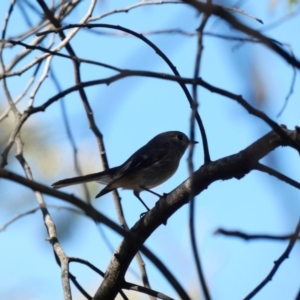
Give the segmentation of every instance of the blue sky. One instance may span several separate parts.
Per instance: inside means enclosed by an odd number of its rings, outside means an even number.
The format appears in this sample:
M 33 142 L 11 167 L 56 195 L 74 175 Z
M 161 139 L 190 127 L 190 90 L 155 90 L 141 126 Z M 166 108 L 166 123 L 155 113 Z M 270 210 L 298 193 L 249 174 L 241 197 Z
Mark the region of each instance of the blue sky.
M 299 218 L 299 191 L 266 175 L 253 171 L 242 179 L 214 183 L 196 198 L 196 224 L 197 240 L 207 280 L 213 299 L 242 299 L 263 280 L 286 247 L 288 242 L 254 241 L 250 242 L 213 235 L 214 231 L 219 227 L 253 233 L 285 234 L 293 231 Z M 91 87 L 86 90 L 98 126 L 103 134 L 110 166 L 120 165 L 136 150 L 158 133 L 170 130 L 180 130 L 188 134 L 191 111 L 183 93 L 177 83 L 148 78 L 131 77 L 111 84 Z M 205 35 L 200 77 L 212 84 L 243 96 L 251 104 L 267 113 L 272 119 L 293 129 L 299 122 L 299 80 L 297 77 L 293 93 L 286 108 L 280 117 L 276 117 L 282 106 L 289 91 L 293 73 L 285 61 L 261 45 L 225 41 Z M 40 211 L 15 222 L 0 234 L 1 252 L 0 267 L 1 299 L 25 299 L 62 299 L 60 271 L 54 260 L 51 245 L 44 240 L 47 236 Z M 26 122 L 22 131 L 25 142 L 24 154 L 30 165 L 35 179 L 49 186 L 59 179 L 75 176 L 72 151 L 63 122 L 60 103 L 56 102 L 43 113 L 36 114 Z M 207 132 L 211 157 L 215 160 L 240 151 L 270 130 L 264 122 L 248 114 L 234 101 L 199 88 L 199 110 Z M 165 63 L 143 42 L 131 36 L 98 35 L 83 30 L 70 41 L 78 56 L 107 63 L 122 68 L 171 73 Z M 188 221 L 188 204 L 172 216 L 166 226 L 160 226 L 145 244 L 168 266 L 194 299 L 199 299 L 200 291 L 190 245 Z M 49 209 L 58 229 L 58 236 L 67 255 L 86 259 L 105 271 L 112 254 L 99 230 L 91 220 L 64 210 Z M 102 19 L 101 23 L 119 25 L 141 32 L 179 28 L 193 33 L 201 20 L 193 8 L 184 5 L 169 5 L 141 6 L 127 13 L 116 14 Z M 90 129 L 78 93 L 72 93 L 64 98 L 72 132 L 77 146 L 80 164 L 84 174 L 99 171 L 101 166 L 96 140 Z M 149 35 L 148 38 L 168 56 L 182 76 L 192 77 L 196 50 L 196 38 L 173 34 Z M 294 299 L 298 291 L 299 283 L 294 275 L 299 269 L 299 247 L 296 246 L 268 285 L 254 299 Z M 2 203 L 0 213 L 0 226 L 15 215 L 36 207 L 37 203 L 32 191 L 1 179 Z M 262 29 L 295 9 L 282 1 L 272 8 L 269 1 L 244 1 L 241 9 L 263 21 L 265 26 L 243 15 L 235 15 L 242 21 L 256 29 Z M 299 156 L 294 150 L 279 148 L 262 161 L 299 182 Z M 290 46 L 297 58 L 300 48 L 300 41 L 297 34 L 300 20 L 297 16 L 270 30 L 266 31 L 266 35 Z M 144 209 L 130 191 L 120 191 L 124 212 L 129 225 L 133 226 Z M 72 62 L 54 57 L 52 64 L 63 90 L 74 85 Z M 84 267 L 72 264 L 71 269 L 83 286 L 92 294 L 99 284 L 99 277 Z M 188 177 L 187 156 L 185 155 L 176 174 L 165 183 L 154 189 L 158 193 L 170 192 Z M 177 295 L 151 263 L 146 260 L 151 286 L 155 289 L 177 299 Z M 111 193 L 93 202 L 95 207 L 112 219 L 118 222 Z M 104 78 L 115 73 L 109 70 L 82 64 L 82 81 Z M 40 105 L 57 92 L 49 77 L 36 95 L 34 107 Z M 212 18 L 206 28 L 207 32 L 241 36 L 222 21 Z M 12 36 L 23 31 L 26 25 L 17 6 L 13 13 L 7 36 Z M 8 83 L 14 98 L 22 91 L 33 71 L 19 77 L 9 78 Z M 97 4 L 94 15 L 135 3 L 126 1 L 102 1 Z M 85 14 L 89 1 L 83 1 L 66 22 L 75 24 Z M 117 247 L 122 238 L 101 225 L 101 230 L 107 235 L 113 248 Z M 7 168 L 24 176 L 12 150 Z M 197 169 L 203 162 L 202 146 L 200 142 L 195 149 L 194 165 Z M 126 276 L 127 280 L 139 282 L 137 265 L 134 261 Z M 83 198 L 84 194 L 81 186 L 73 186 L 62 190 Z M 151 207 L 157 199 L 151 194 L 142 193 L 143 200 Z M 1 85 L 0 92 L 0 110 L 8 107 Z M 99 191 L 99 185 L 92 182 L 89 186 L 92 199 Z M 21 112 L 27 107 L 29 94 L 17 105 Z M 66 206 L 61 202 L 45 195 L 47 204 Z M 12 128 L 12 116 L 0 123 L 0 127 Z M 17 65 L 16 71 L 41 53 L 37 51 L 27 60 Z M 5 62 L 9 63 L 16 51 L 5 51 Z M 0 16 L 2 21 L 10 1 L 5 1 Z M 32 13 L 31 20 L 36 21 L 36 16 Z M 72 287 L 75 296 L 80 294 Z M 197 140 L 202 141 L 197 130 Z M 228 1 L 227 5 L 233 5 L 234 1 Z M 44 64 L 38 73 L 43 72 Z

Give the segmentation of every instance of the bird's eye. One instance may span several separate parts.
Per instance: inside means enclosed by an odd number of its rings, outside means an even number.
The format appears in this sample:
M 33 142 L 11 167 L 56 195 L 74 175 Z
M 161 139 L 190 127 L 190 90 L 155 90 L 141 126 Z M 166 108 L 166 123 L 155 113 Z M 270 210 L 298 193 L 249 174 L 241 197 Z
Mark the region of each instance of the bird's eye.
M 182 141 L 183 140 L 183 136 L 180 134 L 178 134 L 177 137 L 178 140 Z

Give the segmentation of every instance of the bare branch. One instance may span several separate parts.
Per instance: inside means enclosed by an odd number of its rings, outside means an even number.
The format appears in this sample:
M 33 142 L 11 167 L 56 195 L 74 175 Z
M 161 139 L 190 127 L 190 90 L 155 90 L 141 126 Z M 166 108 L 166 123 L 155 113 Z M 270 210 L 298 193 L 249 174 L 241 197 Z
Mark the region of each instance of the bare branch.
M 196 113 L 198 109 L 197 78 L 199 77 L 203 46 L 203 31 L 207 23 L 210 16 L 209 14 L 204 14 L 200 25 L 198 29 L 197 28 L 198 36 L 197 51 L 195 64 L 194 71 L 194 81 L 192 86 L 193 94 L 193 102 L 190 126 L 190 140 L 195 140 L 195 133 L 194 131 L 195 127 L 195 123 Z M 193 196 L 190 201 L 189 220 L 189 227 L 191 240 L 191 244 L 194 258 L 198 275 L 200 286 L 202 287 L 205 299 L 210 300 L 211 298 L 204 275 L 204 273 L 201 264 L 199 251 L 197 245 L 195 233 L 195 199 Z M 189 173 L 192 181 L 193 179 L 194 167 L 193 162 L 194 146 L 193 144 L 190 148 L 188 159 L 188 163 Z M 206 140 L 207 148 L 204 148 L 204 163 L 207 164 L 211 162 L 211 161 L 208 149 L 208 144 Z M 206 1 L 210 3 L 212 1 Z
M 55 225 L 47 209 L 42 195 L 39 191 L 35 191 L 36 197 L 43 215 L 44 222 L 48 232 L 49 237 L 48 239 L 52 246 L 56 256 L 58 258 L 59 264 L 61 267 L 61 277 L 63 289 L 64 299 L 68 300 L 72 299 L 71 293 L 71 289 L 69 281 L 69 263 L 68 258 L 65 254 L 63 249 L 58 240 Z M 17 156 L 17 157 L 23 168 L 25 172 L 28 179 L 33 180 L 32 174 L 30 169 L 22 154 L 21 150 Z
M 260 163 L 258 163 L 255 167 L 256 170 L 263 172 L 275 177 L 280 180 L 298 189 L 300 189 L 300 183 L 281 173 L 267 166 Z
M 34 213 L 40 209 L 40 207 L 37 207 L 22 213 L 16 215 L 6 222 L 0 227 L 0 232 L 6 230 L 7 227 L 16 221 L 25 216 L 27 216 Z M 65 210 L 71 211 L 71 212 L 80 214 L 82 215 L 81 211 L 78 210 L 70 207 L 63 206 L 47 205 L 47 208 L 54 208 L 58 210 L 64 209 Z
M 274 265 L 272 269 L 265 279 L 250 293 L 244 298 L 244 300 L 248 300 L 252 298 L 270 281 L 271 281 L 276 272 L 285 259 L 287 259 L 295 244 L 298 238 L 300 231 L 300 219 L 299 221 L 296 228 L 294 233 L 290 240 L 290 241 L 286 249 L 280 257 L 274 263 Z
M 243 232 L 234 230 L 235 231 L 230 230 L 222 229 L 224 228 L 219 228 L 213 233 L 216 235 L 221 235 L 239 238 L 247 241 L 252 240 L 262 240 L 260 239 L 266 240 L 281 241 L 290 240 L 293 236 L 293 234 L 280 235 L 260 234 L 247 234 Z M 300 238 L 300 236 L 298 236 L 298 241 Z
M 255 20 L 260 23 L 263 24 L 263 21 L 260 19 L 259 19 L 240 9 L 233 7 L 225 6 L 221 5 L 219 6 L 228 11 L 230 11 L 244 15 L 250 18 Z
M 216 5 L 212 5 L 197 1 L 193 0 L 183 0 L 183 2 L 187 3 L 194 7 L 200 12 L 209 13 L 217 16 L 221 18 L 238 30 L 259 40 L 263 44 L 272 50 L 280 56 L 285 60 L 292 66 L 297 67 L 295 68 L 300 69 L 300 62 L 295 58 L 288 53 L 279 46 L 271 39 L 267 37 L 259 32 L 243 24 L 235 18 L 229 13 L 225 11 L 222 7 Z

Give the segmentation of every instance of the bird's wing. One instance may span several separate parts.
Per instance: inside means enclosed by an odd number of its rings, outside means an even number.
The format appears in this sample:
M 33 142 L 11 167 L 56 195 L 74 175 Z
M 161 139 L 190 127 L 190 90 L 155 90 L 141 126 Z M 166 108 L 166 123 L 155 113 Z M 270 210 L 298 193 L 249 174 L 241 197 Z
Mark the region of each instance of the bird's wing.
M 150 149 L 146 147 L 147 145 L 144 146 L 137 151 L 126 161 L 120 166 L 118 171 L 114 174 L 113 179 L 110 183 L 112 183 L 118 180 L 124 176 L 129 175 L 136 172 L 141 169 L 149 168 L 153 165 L 157 165 L 159 162 L 164 161 L 164 159 L 167 155 L 170 152 L 163 147 L 159 148 Z

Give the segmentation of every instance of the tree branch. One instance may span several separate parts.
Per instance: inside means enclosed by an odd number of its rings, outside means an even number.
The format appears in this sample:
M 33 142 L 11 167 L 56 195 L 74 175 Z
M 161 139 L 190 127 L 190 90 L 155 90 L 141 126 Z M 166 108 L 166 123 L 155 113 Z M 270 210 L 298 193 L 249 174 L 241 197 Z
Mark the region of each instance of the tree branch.
M 284 260 L 288 258 L 290 253 L 294 246 L 298 238 L 300 231 L 300 221 L 299 219 L 297 226 L 293 235 L 290 240 L 290 241 L 286 249 L 283 253 L 279 258 L 279 259 L 274 262 L 274 265 L 272 269 L 265 279 L 250 293 L 243 299 L 245 300 L 250 300 L 254 296 L 270 281 L 271 281 L 274 275 Z
M 116 295 L 116 291 L 120 288 L 124 277 L 132 258 L 148 237 L 176 211 L 191 200 L 191 198 L 199 194 L 204 190 L 212 183 L 218 180 L 226 180 L 234 178 L 240 179 L 250 172 L 261 158 L 265 156 L 279 146 L 286 146 L 286 142 L 276 132 L 272 131 L 238 153 L 218 160 L 202 166 L 193 175 L 193 180 L 188 179 L 166 196 L 161 198 L 156 204 L 154 208 L 149 211 L 143 219 L 137 222 L 130 232 L 135 238 L 137 242 L 133 244 L 131 240 L 125 237 L 112 258 L 103 281 L 96 293 L 94 298 L 95 300 L 106 299 L 114 299 Z M 283 128 L 287 135 L 297 143 L 300 141 L 300 135 L 297 130 L 291 131 Z

